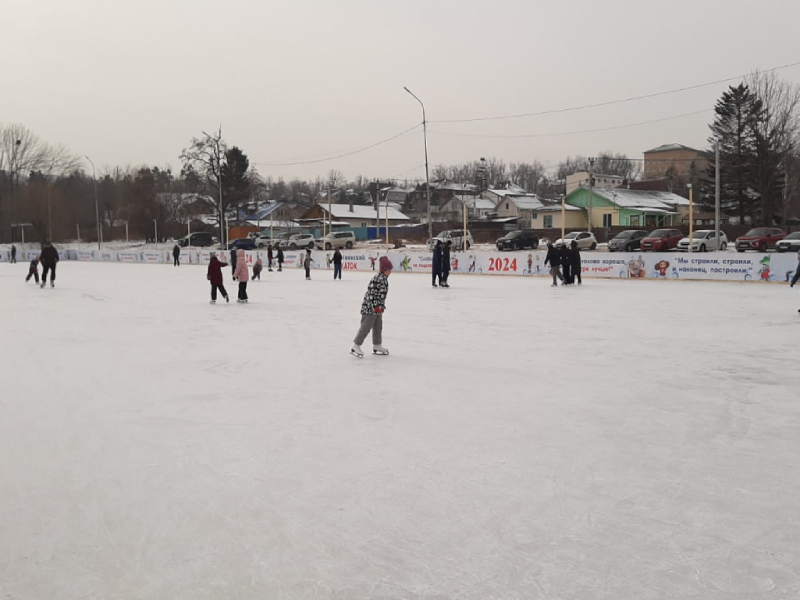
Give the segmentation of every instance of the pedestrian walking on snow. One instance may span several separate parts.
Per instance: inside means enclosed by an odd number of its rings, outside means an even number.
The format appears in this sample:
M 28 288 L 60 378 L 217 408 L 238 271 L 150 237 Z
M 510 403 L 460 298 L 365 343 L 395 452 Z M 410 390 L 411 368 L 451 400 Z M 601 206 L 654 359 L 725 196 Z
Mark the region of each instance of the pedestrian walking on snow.
M 547 247 L 547 252 L 544 263 L 545 266 L 550 265 L 550 272 L 552 276 L 553 282 L 551 287 L 557 287 L 557 279 L 563 282 L 564 278 L 560 270 L 560 252 L 553 246 L 551 242 L 548 242 Z
M 50 283 L 51 287 L 54 287 L 54 281 L 56 277 L 56 266 L 59 260 L 59 254 L 48 239 L 44 244 L 40 256 L 40 260 L 43 268 L 41 285 L 39 286 L 44 289 L 47 279 L 47 275 L 49 271 L 51 276 Z
M 16 246 L 12 244 L 11 248 L 10 263 L 16 263 L 16 255 L 17 251 Z
M 218 289 L 227 302 L 229 302 L 229 298 L 223 283 L 222 264 L 217 257 L 215 253 L 211 252 L 210 260 L 207 271 L 207 278 L 211 285 L 211 299 L 210 303 L 213 304 L 216 302 L 217 294 Z
M 379 273 L 372 278 L 369 284 L 362 303 L 361 311 L 361 323 L 353 342 L 350 353 L 359 358 L 363 358 L 363 352 L 361 346 L 369 333 L 372 332 L 373 354 L 388 355 L 389 351 L 382 344 L 382 317 L 386 308 L 385 304 L 388 291 L 388 280 L 393 268 L 391 261 L 386 255 L 379 259 Z
M 342 255 L 339 249 L 335 249 L 332 260 L 334 269 L 333 274 L 334 281 L 338 278 L 341 281 L 342 267 Z
M 38 271 L 39 257 L 37 256 L 30 262 L 29 271 L 25 280 L 27 283 L 33 276 L 37 285 L 39 282 L 39 275 Z
M 239 249 L 236 254 L 236 265 L 233 278 L 239 282 L 238 297 L 237 302 L 242 303 L 248 303 L 247 284 L 249 280 L 249 272 L 246 259 L 245 252 L 243 249 Z
M 181 252 L 179 244 L 175 244 L 172 252 L 174 261 L 174 266 L 180 266 L 180 254 Z

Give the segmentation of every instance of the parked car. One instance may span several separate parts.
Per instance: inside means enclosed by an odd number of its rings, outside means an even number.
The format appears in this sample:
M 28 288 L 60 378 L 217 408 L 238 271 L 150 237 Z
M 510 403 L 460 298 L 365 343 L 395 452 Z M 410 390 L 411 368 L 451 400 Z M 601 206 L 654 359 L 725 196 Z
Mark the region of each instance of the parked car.
M 317 243 L 322 246 L 326 250 L 330 250 L 334 248 L 342 249 L 341 248 L 351 249 L 355 245 L 356 239 L 355 233 L 351 231 L 336 231 L 327 234 L 324 238 L 317 240 Z
M 453 230 L 447 230 L 443 231 L 433 238 L 428 240 L 428 247 L 431 251 L 435 245 L 437 240 L 441 241 L 443 245 L 448 241 L 452 241 L 452 248 L 455 250 L 459 250 L 464 249 L 463 229 L 455 229 Z M 469 249 L 473 244 L 473 239 L 470 231 L 467 231 L 466 242 L 466 249 Z
M 608 249 L 610 252 L 619 251 L 624 251 L 629 252 L 640 248 L 642 239 L 647 236 L 648 232 L 647 230 L 626 230 L 619 233 L 608 242 Z
M 286 237 L 282 234 L 276 234 L 272 235 L 268 232 L 263 232 L 254 237 L 254 242 L 257 248 L 261 249 L 266 247 L 271 244 L 275 246 L 280 242 L 286 242 Z
M 507 233 L 496 241 L 496 246 L 498 250 L 516 250 L 526 248 L 536 249 L 539 244 L 539 238 L 532 230 L 515 230 Z
M 300 248 L 309 248 L 314 249 L 315 245 L 315 237 L 311 234 L 294 234 L 285 242 L 289 249 L 294 250 Z
M 720 231 L 719 245 L 715 237 L 716 233 L 715 230 L 699 230 L 693 231 L 691 239 L 688 236 L 681 239 L 677 246 L 677 250 L 682 251 L 688 251 L 691 243 L 691 251 L 705 252 L 711 250 L 726 250 L 728 242 L 726 234 L 722 231 Z
M 784 252 L 791 251 L 793 252 L 800 251 L 800 231 L 789 234 L 775 245 L 778 252 Z
M 228 243 L 228 249 L 254 250 L 256 247 L 254 240 L 250 238 L 242 238 L 233 240 Z
M 194 232 L 177 240 L 177 244 L 182 247 L 192 246 L 195 247 L 206 247 L 215 245 L 218 241 L 217 238 L 208 232 Z
M 597 241 L 593 233 L 586 231 L 580 232 L 573 232 L 566 234 L 563 239 L 559 238 L 554 243 L 555 247 L 559 248 L 566 243 L 569 246 L 571 246 L 572 241 L 576 241 L 578 245 L 578 250 L 594 250 L 597 246 Z
M 778 228 L 761 227 L 751 229 L 744 235 L 736 239 L 735 244 L 737 252 L 743 252 L 746 250 L 753 250 L 761 252 L 765 252 L 770 248 L 776 248 L 777 243 L 781 240 L 786 237 L 786 234 L 782 229 Z
M 661 252 L 668 251 L 675 248 L 680 241 L 684 236 L 680 230 L 676 229 L 658 229 L 653 231 L 641 240 L 641 251 L 657 251 Z

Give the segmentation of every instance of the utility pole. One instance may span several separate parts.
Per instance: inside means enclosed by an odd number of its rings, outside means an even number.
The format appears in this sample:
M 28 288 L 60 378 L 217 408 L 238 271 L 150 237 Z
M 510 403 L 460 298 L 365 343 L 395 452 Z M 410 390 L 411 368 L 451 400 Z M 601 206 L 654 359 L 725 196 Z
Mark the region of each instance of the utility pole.
M 692 253 L 693 235 L 693 188 L 692 183 L 688 183 L 687 186 L 689 189 L 689 243 L 688 253 Z M 718 238 L 714 239 L 718 242 Z
M 719 141 L 717 141 L 715 145 L 715 232 L 716 240 L 719 241 L 720 235 L 720 164 Z
M 594 179 L 593 173 L 593 169 L 595 158 L 592 157 L 588 159 L 590 164 L 589 173 L 589 188 L 588 211 L 588 232 L 591 233 L 592 231 L 592 207 L 593 199 L 592 195 Z

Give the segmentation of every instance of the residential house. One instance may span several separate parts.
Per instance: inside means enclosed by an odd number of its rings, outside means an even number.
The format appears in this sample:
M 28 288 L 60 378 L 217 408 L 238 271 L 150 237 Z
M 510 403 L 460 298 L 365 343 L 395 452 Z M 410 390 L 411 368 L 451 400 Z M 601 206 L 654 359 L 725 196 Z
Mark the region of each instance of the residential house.
M 699 175 L 705 174 L 711 156 L 706 152 L 675 143 L 655 147 L 644 152 L 644 171 L 643 175 L 645 180 L 653 180 L 666 178 L 685 182 L 691 180 L 691 173 L 693 169 Z M 672 191 L 683 191 L 676 189 Z
M 494 202 L 487 198 L 462 195 L 455 195 L 438 208 L 440 213 L 448 216 L 449 220 L 459 220 L 463 219 L 464 206 L 466 205 L 468 220 L 486 220 L 496 215 L 496 207 Z
M 367 205 L 357 205 L 352 204 L 332 204 L 329 209 L 328 204 L 316 204 L 309 209 L 301 216 L 301 220 L 314 220 L 327 221 L 329 218 L 340 223 L 345 223 L 351 227 L 373 227 L 377 224 L 384 227 L 388 213 L 388 226 L 392 226 L 408 224 L 411 220 L 406 215 L 392 207 L 387 208 L 380 206 L 376 212 L 374 207 Z
M 624 177 L 616 175 L 600 174 L 593 174 L 594 182 L 593 186 L 596 188 L 611 189 L 626 185 L 627 181 Z M 589 187 L 589 173 L 585 171 L 580 171 L 567 176 L 566 181 L 566 193 L 568 194 L 580 187 Z
M 617 226 L 624 226 L 650 228 L 679 225 L 684 214 L 688 214 L 689 200 L 671 192 L 630 190 L 621 188 L 611 189 L 594 189 L 578 188 L 566 197 L 566 203 L 581 209 L 587 218 L 587 225 L 590 214 L 592 228 L 607 228 Z

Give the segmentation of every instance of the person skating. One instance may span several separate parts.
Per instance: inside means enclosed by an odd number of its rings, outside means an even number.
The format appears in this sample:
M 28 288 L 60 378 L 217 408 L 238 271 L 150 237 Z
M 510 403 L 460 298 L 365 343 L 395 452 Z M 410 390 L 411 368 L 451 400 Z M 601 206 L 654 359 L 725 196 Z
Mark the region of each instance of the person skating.
M 582 285 L 581 273 L 582 271 L 582 264 L 580 252 L 577 242 L 573 240 L 571 244 L 571 262 L 573 281 L 577 280 L 577 285 Z
M 437 288 L 437 278 L 439 284 L 441 284 L 442 262 L 442 247 L 441 240 L 437 240 L 433 250 L 432 263 L 432 286 Z
M 213 304 L 216 302 L 217 294 L 218 289 L 227 302 L 229 302 L 229 298 L 224 286 L 223 282 L 222 265 L 217 257 L 215 253 L 211 252 L 210 260 L 207 271 L 207 278 L 211 285 L 211 299 L 210 303 Z
M 232 276 L 233 280 L 236 281 L 236 277 L 237 255 L 237 249 L 233 247 L 230 251 L 230 261 Z
M 48 239 L 44 244 L 40 256 L 40 260 L 43 268 L 41 285 L 39 286 L 44 289 L 47 279 L 47 275 L 49 271 L 51 276 L 50 282 L 52 288 L 54 286 L 54 281 L 56 277 L 56 266 L 59 260 L 58 252 Z
M 790 288 L 791 288 L 796 284 L 799 279 L 800 281 L 800 250 L 797 255 L 798 259 L 798 265 L 795 273 L 790 283 Z M 798 312 L 800 312 L 800 309 L 798 309 Z
M 269 244 L 268 245 L 267 251 L 268 267 L 268 271 L 271 272 L 273 271 L 272 267 L 273 259 L 273 248 L 271 243 Z
M 571 267 L 572 265 L 572 255 L 568 246 L 565 241 L 559 249 L 560 257 L 560 264 L 561 264 L 564 281 L 564 285 L 570 285 L 574 283 Z
M 333 277 L 335 281 L 337 279 L 341 280 L 342 268 L 342 255 L 338 247 L 334 252 L 332 260 L 334 269 L 333 272 Z
M 10 259 L 10 263 L 16 263 L 16 255 L 17 251 L 16 246 L 12 244 L 11 249 Z
M 306 252 L 303 261 L 303 266 L 305 270 L 305 277 L 307 281 L 311 279 L 310 275 L 311 259 L 311 249 L 307 247 Z
M 180 254 L 181 252 L 179 244 L 175 244 L 172 252 L 173 256 L 174 262 L 173 261 L 174 266 L 180 266 Z
M 279 246 L 277 246 L 277 259 L 278 267 L 277 271 L 280 272 L 282 271 L 282 265 L 284 261 L 284 254 L 282 248 Z
M 25 279 L 26 283 L 33 277 L 34 277 L 37 284 L 39 283 L 39 275 L 38 271 L 39 257 L 37 256 L 30 262 L 29 271 Z
M 552 276 L 553 282 L 551 287 L 557 287 L 557 280 L 565 281 L 560 270 L 560 252 L 555 248 L 551 242 L 548 242 L 547 247 L 547 252 L 544 264 L 545 266 L 550 265 L 550 272 Z
M 238 297 L 237 302 L 242 303 L 248 303 L 247 288 L 247 284 L 249 280 L 249 272 L 245 255 L 245 251 L 243 249 L 239 249 L 236 254 L 236 265 L 233 278 L 239 282 L 238 288 Z
M 361 323 L 353 342 L 350 353 L 359 358 L 363 358 L 363 352 L 361 346 L 369 332 L 372 331 L 373 354 L 388 355 L 389 351 L 382 344 L 382 316 L 385 310 L 386 297 L 388 293 L 388 278 L 393 268 L 391 261 L 386 255 L 379 259 L 379 273 L 374 276 L 369 283 L 361 306 Z
M 263 269 L 262 261 L 259 257 L 253 267 L 253 271 L 252 280 L 260 279 L 260 275 Z
M 442 252 L 441 273 L 441 287 L 449 287 L 448 281 L 450 269 L 450 259 L 452 241 L 448 240 L 444 245 Z

